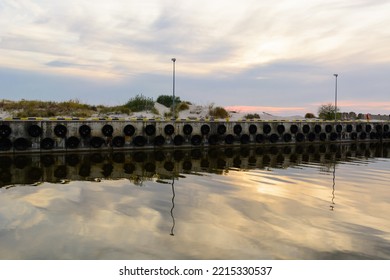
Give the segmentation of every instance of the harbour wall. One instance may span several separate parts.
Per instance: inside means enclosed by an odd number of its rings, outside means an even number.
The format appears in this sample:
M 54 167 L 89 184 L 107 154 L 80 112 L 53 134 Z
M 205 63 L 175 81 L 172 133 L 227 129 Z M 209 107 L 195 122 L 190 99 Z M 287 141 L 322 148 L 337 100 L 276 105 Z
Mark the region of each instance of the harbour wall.
M 47 152 L 75 150 L 86 151 L 93 150 L 155 148 L 212 146 L 284 144 L 294 143 L 339 142 L 348 142 L 385 141 L 390 140 L 390 121 L 384 121 L 270 121 L 244 120 L 240 121 L 218 120 L 197 120 L 123 119 L 80 119 L 76 118 L 68 119 L 58 118 L 50 119 L 29 118 L 25 119 L 8 119 L 0 120 L 0 153 L 27 152 Z

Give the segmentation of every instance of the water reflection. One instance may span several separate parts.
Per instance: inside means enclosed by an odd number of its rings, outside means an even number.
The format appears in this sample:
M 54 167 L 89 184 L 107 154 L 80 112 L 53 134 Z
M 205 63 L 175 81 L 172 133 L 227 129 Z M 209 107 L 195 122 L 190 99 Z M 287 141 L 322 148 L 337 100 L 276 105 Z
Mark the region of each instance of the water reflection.
M 283 146 L 231 148 L 221 149 L 162 150 L 103 153 L 44 154 L 8 155 L 0 156 L 0 188 L 8 188 L 14 185 L 23 185 L 36 184 L 40 182 L 65 183 L 72 181 L 98 181 L 102 179 L 118 179 L 127 178 L 137 185 L 142 186 L 144 181 L 155 179 L 162 181 L 172 180 L 180 174 L 199 174 L 203 173 L 226 174 L 231 170 L 238 169 L 242 170 L 276 168 L 286 168 L 309 163 L 320 163 L 325 172 L 333 172 L 335 178 L 336 166 L 339 162 L 363 159 L 373 156 L 386 158 L 389 154 L 389 143 L 378 143 L 368 144 L 362 143 L 358 145 L 320 145 L 298 146 Z
M 388 144 L 360 144 L 356 145 L 328 145 L 249 147 L 242 148 L 136 151 L 129 152 L 20 155 L 0 156 L 0 258 L 5 259 L 325 259 L 329 258 L 390 259 L 390 206 Z

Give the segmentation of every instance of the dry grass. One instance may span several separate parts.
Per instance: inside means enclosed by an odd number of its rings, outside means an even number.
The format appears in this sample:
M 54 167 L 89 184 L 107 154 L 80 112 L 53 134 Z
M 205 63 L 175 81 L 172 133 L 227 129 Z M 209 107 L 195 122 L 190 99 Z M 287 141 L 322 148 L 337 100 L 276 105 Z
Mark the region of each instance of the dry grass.
M 61 102 L 46 101 L 30 100 L 12 101 L 6 100 L 2 100 L 0 103 L 0 109 L 7 111 L 12 113 L 12 117 L 50 117 L 59 116 L 82 117 L 89 117 L 94 114 L 113 112 L 130 113 L 129 109 L 122 106 L 109 107 L 105 106 L 94 106 L 86 104 L 81 103 L 77 100 L 72 100 Z

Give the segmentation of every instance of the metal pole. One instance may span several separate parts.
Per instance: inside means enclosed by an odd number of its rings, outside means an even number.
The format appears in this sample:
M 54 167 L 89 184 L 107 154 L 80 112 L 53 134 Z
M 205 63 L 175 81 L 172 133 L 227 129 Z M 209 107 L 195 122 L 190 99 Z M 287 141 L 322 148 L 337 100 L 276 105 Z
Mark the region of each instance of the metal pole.
M 338 74 L 334 74 L 335 78 L 335 115 L 334 117 L 336 122 L 337 118 L 337 80 Z
M 175 66 L 176 58 L 173 58 L 171 59 L 173 63 L 173 92 L 172 109 L 172 117 L 175 118 Z

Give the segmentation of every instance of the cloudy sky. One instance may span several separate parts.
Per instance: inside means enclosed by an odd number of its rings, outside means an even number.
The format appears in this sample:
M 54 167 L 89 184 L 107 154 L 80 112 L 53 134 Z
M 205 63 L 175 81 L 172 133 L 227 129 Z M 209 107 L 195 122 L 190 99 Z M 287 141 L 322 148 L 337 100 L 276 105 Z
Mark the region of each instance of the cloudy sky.
M 321 0 L 269 1 L 247 0 L 188 0 L 184 1 L 164 0 L 123 1 L 115 0 L 74 0 L 60 1 L 38 0 L 0 0 L 0 98 L 16 100 L 24 99 L 63 100 L 75 99 L 94 104 L 119 105 L 139 93 L 154 98 L 162 94 L 172 94 L 172 57 L 176 57 L 176 93 L 183 100 L 188 100 L 200 105 L 214 104 L 224 106 L 235 106 L 244 111 L 289 115 L 310 112 L 316 113 L 320 104 L 334 102 L 335 90 L 335 80 L 334 73 L 338 73 L 338 103 L 342 111 L 351 111 L 390 114 L 390 0 Z

